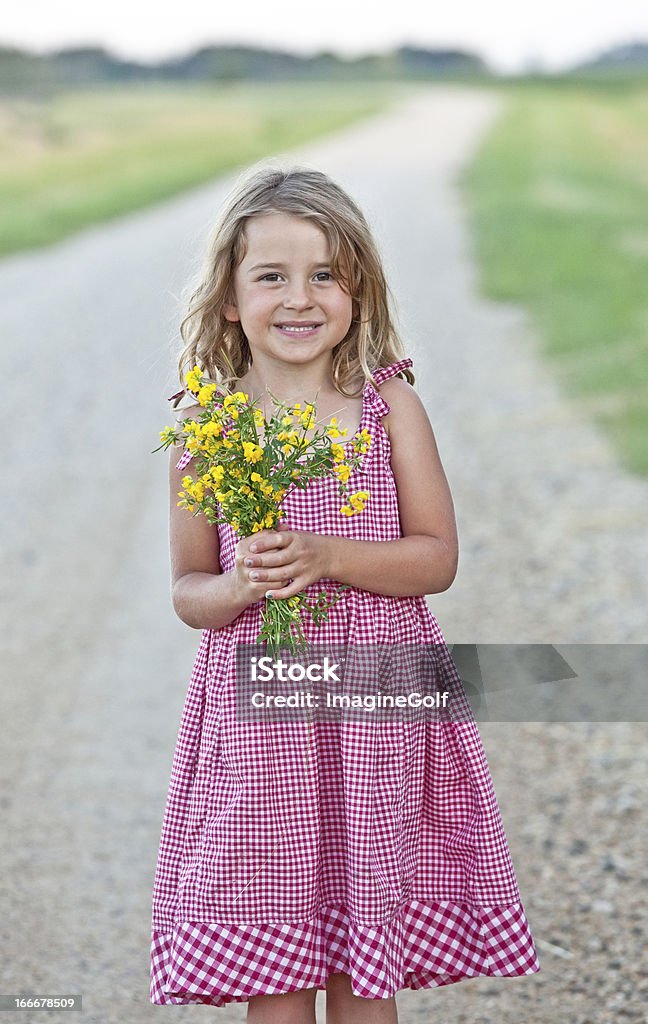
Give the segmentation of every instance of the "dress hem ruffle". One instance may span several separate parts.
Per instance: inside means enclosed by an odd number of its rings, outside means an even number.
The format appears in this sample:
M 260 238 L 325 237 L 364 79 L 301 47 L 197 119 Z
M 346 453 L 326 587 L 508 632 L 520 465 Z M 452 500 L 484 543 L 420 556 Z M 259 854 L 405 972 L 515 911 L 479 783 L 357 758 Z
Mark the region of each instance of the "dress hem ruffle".
M 218 1006 L 244 1001 L 255 995 L 281 994 L 313 987 L 325 990 L 328 977 L 335 973 L 349 973 L 353 995 L 371 999 L 388 999 L 401 990 L 438 987 L 481 976 L 512 977 L 536 973 L 541 969 L 521 902 L 494 906 L 478 906 L 468 902 L 408 900 L 388 923 L 370 925 L 354 923 L 341 905 L 323 905 L 315 916 L 306 922 L 234 925 L 182 922 L 169 933 L 152 930 L 150 1001 L 155 1004 L 207 1004 Z

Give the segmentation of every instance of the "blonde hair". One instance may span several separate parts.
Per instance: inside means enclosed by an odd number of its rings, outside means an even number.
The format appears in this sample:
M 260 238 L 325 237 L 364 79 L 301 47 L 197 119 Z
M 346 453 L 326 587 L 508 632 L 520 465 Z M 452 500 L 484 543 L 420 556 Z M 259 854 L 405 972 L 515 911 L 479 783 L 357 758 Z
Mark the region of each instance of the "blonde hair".
M 183 385 L 185 372 L 198 363 L 204 375 L 226 392 L 251 367 L 252 353 L 240 323 L 225 320 L 224 306 L 233 301 L 233 274 L 246 252 L 245 224 L 252 217 L 280 212 L 309 219 L 321 229 L 329 242 L 332 273 L 353 298 L 353 320 L 348 333 L 333 350 L 332 375 L 336 388 L 347 397 L 355 397 L 359 392 L 348 394 L 346 390 L 359 375 L 375 384 L 372 375 L 375 370 L 403 358 L 405 352 L 392 315 L 392 299 L 372 233 L 362 211 L 343 189 L 322 172 L 297 166 L 282 169 L 264 163 L 254 167 L 239 180 L 227 199 L 210 236 L 203 266 L 198 283 L 188 301 L 188 311 L 180 324 L 180 334 L 184 343 L 178 363 L 179 380 Z M 409 367 L 400 371 L 411 385 L 415 378 Z M 175 406 L 182 399 L 179 391 Z

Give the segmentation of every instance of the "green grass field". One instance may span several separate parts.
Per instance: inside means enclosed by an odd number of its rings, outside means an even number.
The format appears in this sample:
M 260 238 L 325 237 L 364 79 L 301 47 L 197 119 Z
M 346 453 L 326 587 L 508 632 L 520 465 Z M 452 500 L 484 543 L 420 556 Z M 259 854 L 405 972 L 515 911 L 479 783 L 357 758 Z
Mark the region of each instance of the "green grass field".
M 607 433 L 627 468 L 648 476 L 648 85 L 628 83 L 624 88 L 557 86 L 509 87 L 509 103 L 461 180 L 475 231 L 475 249 L 485 294 L 496 300 L 511 300 L 528 308 L 546 353 L 566 390 Z
M 186 190 L 224 172 L 274 153 L 283 151 L 377 111 L 405 93 L 405 87 L 368 84 L 302 83 L 298 86 L 266 83 L 260 85 L 118 86 L 67 92 L 43 102 L 7 98 L 0 100 L 0 255 L 49 244 L 87 225 L 103 221 Z

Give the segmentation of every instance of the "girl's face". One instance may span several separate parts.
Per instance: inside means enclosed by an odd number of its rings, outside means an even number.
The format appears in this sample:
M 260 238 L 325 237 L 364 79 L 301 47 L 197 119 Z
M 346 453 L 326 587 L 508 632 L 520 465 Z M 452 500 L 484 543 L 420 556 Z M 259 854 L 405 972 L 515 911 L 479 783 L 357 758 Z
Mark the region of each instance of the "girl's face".
M 235 302 L 224 306 L 224 316 L 231 322 L 240 321 L 254 358 L 260 356 L 294 364 L 303 364 L 327 355 L 346 335 L 352 322 L 352 298 L 332 276 L 328 241 L 322 231 L 310 220 L 282 213 L 274 213 L 250 218 L 245 227 L 247 253 L 235 271 L 233 282 Z

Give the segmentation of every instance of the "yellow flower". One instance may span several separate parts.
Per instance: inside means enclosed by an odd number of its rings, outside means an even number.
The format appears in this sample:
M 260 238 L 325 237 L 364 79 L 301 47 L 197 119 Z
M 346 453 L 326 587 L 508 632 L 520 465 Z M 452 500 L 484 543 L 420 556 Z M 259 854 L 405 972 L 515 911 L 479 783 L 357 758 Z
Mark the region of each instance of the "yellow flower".
M 371 446 L 371 436 L 367 428 L 363 428 L 363 430 L 350 442 L 355 452 L 364 452 Z
M 287 427 L 291 427 L 293 422 L 292 416 L 286 415 L 282 417 L 280 421 L 282 425 Z
M 197 481 L 190 484 L 185 485 L 187 492 L 198 501 L 202 501 L 204 497 L 204 485 L 201 481 Z
M 236 410 L 231 408 L 248 400 L 248 395 L 243 392 L 239 391 L 231 395 L 226 396 L 223 403 L 224 408 L 227 408 L 233 415 Z
M 187 475 L 182 478 L 182 486 L 186 488 L 190 486 L 193 482 L 193 477 L 189 475 Z
M 244 457 L 247 462 L 254 463 L 258 462 L 263 457 L 263 449 L 258 445 L 251 442 L 243 442 Z
M 264 424 L 264 419 L 263 414 L 261 410 L 257 408 L 253 409 L 253 417 L 256 427 L 262 427 Z
M 307 430 L 313 427 L 315 423 L 314 411 L 313 406 L 309 404 L 306 406 L 306 410 L 301 414 L 300 419 L 303 428 Z
M 200 382 L 202 377 L 202 372 L 199 366 L 196 364 L 192 370 L 188 371 L 185 377 L 185 382 L 188 389 L 189 390 L 197 394 L 201 386 Z
M 346 428 L 342 429 L 338 428 L 337 423 L 337 417 L 332 417 L 330 423 L 326 429 L 326 433 L 332 438 L 337 438 L 342 436 L 346 436 L 347 432 Z
M 217 437 L 221 435 L 223 430 L 222 425 L 212 420 L 202 425 L 202 434 L 207 437 Z
M 360 512 L 364 510 L 366 500 L 369 496 L 369 492 L 363 491 L 359 491 L 349 497 L 349 504 L 348 504 L 339 509 L 341 513 L 348 517 Z
M 253 471 L 250 476 L 251 481 L 254 482 L 261 482 L 263 481 L 263 477 L 258 472 L 254 471 Z
M 269 511 L 266 515 L 264 522 L 266 528 L 272 528 L 275 523 L 275 514 Z
M 335 462 L 340 462 L 345 456 L 345 450 L 343 446 L 339 444 L 331 444 L 331 452 L 333 456 Z
M 216 384 L 210 383 L 199 388 L 197 397 L 200 405 L 205 407 L 211 400 L 216 390 Z
M 351 467 L 347 464 L 343 464 L 332 467 L 334 471 L 338 478 L 342 483 L 346 484 L 348 480 L 351 473 Z
M 349 501 L 354 510 L 358 512 L 362 511 L 364 509 L 366 500 L 369 496 L 369 492 L 363 491 L 359 491 L 349 497 Z
M 169 441 L 175 441 L 176 437 L 176 433 L 174 429 L 168 426 L 163 428 L 160 432 L 160 438 L 163 443 Z

